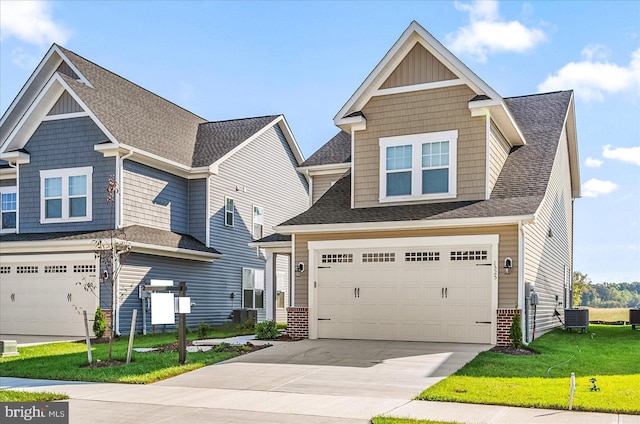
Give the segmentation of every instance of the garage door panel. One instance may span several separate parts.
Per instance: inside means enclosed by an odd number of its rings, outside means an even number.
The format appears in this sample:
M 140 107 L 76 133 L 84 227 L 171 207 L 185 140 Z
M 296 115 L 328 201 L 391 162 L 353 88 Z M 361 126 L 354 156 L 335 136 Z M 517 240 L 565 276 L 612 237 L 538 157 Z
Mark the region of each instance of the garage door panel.
M 388 340 L 447 341 L 487 343 L 491 341 L 491 324 L 476 324 L 476 322 L 492 322 L 491 307 L 491 267 L 476 266 L 478 262 L 487 262 L 486 256 L 482 261 L 474 260 L 475 256 L 469 252 L 484 251 L 490 258 L 490 248 L 486 247 L 463 248 L 391 249 L 381 248 L 375 251 L 353 249 L 340 252 L 351 254 L 354 262 L 336 264 L 339 271 L 318 269 L 318 318 L 325 318 L 331 315 L 331 321 L 318 321 L 318 337 L 374 339 Z M 453 261 L 450 254 L 453 250 L 460 252 Z M 409 262 L 407 251 L 412 255 Z M 333 255 L 338 252 L 325 252 Z

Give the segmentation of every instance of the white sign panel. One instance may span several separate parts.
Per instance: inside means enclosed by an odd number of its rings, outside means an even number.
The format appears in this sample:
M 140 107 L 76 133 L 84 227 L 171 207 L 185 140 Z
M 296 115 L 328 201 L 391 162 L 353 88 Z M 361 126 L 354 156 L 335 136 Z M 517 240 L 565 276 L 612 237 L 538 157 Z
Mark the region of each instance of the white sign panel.
M 186 314 L 191 313 L 191 298 L 189 297 L 176 297 L 175 300 L 175 312 L 181 314 Z
M 173 286 L 174 284 L 173 280 L 165 280 L 155 279 L 151 279 L 150 281 L 150 285 L 153 286 Z
M 151 293 L 151 321 L 152 325 L 165 324 L 175 324 L 175 312 L 174 293 Z

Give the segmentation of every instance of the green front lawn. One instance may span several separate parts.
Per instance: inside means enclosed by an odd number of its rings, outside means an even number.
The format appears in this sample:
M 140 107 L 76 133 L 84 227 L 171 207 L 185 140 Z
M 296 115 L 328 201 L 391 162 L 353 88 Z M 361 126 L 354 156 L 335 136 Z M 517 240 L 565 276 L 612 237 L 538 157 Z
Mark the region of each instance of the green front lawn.
M 62 400 L 69 399 L 68 395 L 54 393 L 44 392 L 32 392 L 9 390 L 0 390 L 0 402 L 48 402 L 58 400 Z
M 178 365 L 178 351 L 141 353 L 133 352 L 131 364 L 93 368 L 87 368 L 87 351 L 85 343 L 70 343 L 66 342 L 19 348 L 20 356 L 0 358 L 0 375 L 8 377 L 17 377 L 62 380 L 129 383 L 142 384 L 151 383 L 237 356 L 244 352 L 241 348 L 231 351 L 216 351 L 216 349 L 206 352 L 187 353 L 187 363 L 183 366 Z M 158 346 L 177 342 L 174 332 L 154 335 L 136 335 L 133 348 Z M 123 337 L 113 343 L 113 359 L 124 362 L 127 356 L 128 338 Z M 93 362 L 108 360 L 108 343 L 92 345 Z M 207 336 L 211 338 L 218 338 L 234 336 L 238 333 L 226 326 L 221 329 L 211 331 Z M 187 339 L 194 339 L 197 335 L 190 333 Z
M 483 352 L 457 372 L 421 393 L 417 399 L 426 400 L 561 409 L 568 409 L 570 380 L 570 373 L 576 373 L 576 390 L 572 407 L 577 410 L 640 414 L 640 331 L 632 331 L 630 327 L 590 325 L 585 335 L 577 331 L 567 332 L 561 329 L 554 330 L 531 343 L 530 347 L 541 354 L 533 356 L 519 356 L 488 352 Z M 591 391 L 590 378 L 596 378 L 599 391 Z
M 609 323 L 614 323 L 620 321 L 629 322 L 629 308 L 589 308 L 589 321 L 599 321 Z
M 431 420 L 424 420 L 409 418 L 398 418 L 380 416 L 372 418 L 371 423 L 374 424 L 460 424 L 456 422 L 435 421 Z

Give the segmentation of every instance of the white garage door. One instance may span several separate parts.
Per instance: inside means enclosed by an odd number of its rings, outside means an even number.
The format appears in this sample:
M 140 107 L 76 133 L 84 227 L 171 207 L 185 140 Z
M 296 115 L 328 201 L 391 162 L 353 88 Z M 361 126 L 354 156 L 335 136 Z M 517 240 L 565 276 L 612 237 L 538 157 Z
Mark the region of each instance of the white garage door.
M 86 310 L 90 320 L 92 320 L 98 304 L 97 296 L 91 291 L 86 291 L 83 286 L 87 282 L 97 283 L 96 264 L 93 254 L 83 255 L 75 254 L 71 255 L 44 255 L 38 256 L 4 257 L 0 263 L 0 334 L 80 336 L 84 336 L 85 332 L 82 310 Z
M 317 278 L 318 338 L 330 338 L 396 340 L 480 343 L 491 343 L 492 335 L 492 259 L 491 245 L 464 246 L 348 249 L 317 251 Z

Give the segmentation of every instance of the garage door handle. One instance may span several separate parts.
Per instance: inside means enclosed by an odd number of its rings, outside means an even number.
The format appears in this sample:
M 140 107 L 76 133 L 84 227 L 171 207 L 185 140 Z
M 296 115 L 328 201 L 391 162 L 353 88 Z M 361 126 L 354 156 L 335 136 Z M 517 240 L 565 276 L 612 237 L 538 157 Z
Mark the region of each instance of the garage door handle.
M 67 297 L 67 301 L 70 302 L 71 302 L 72 298 L 72 294 L 70 293 L 68 293 Z
M 360 290 L 361 289 L 357 288 L 357 296 L 359 299 L 360 295 Z
M 445 298 L 448 298 L 448 288 L 445 288 Z
M 357 296 L 357 288 L 354 288 L 354 298 L 358 297 Z
M 476 266 L 490 266 L 493 264 L 489 263 L 485 263 L 487 264 L 476 264 Z
M 445 287 L 441 288 L 441 298 L 444 298 L 444 288 Z
M 11 301 L 14 302 L 15 302 L 15 293 L 12 293 L 10 297 L 11 297 Z
M 477 321 L 474 323 L 479 324 L 491 324 L 491 322 L 489 321 Z
M 330 318 L 318 318 L 318 321 L 331 320 Z

